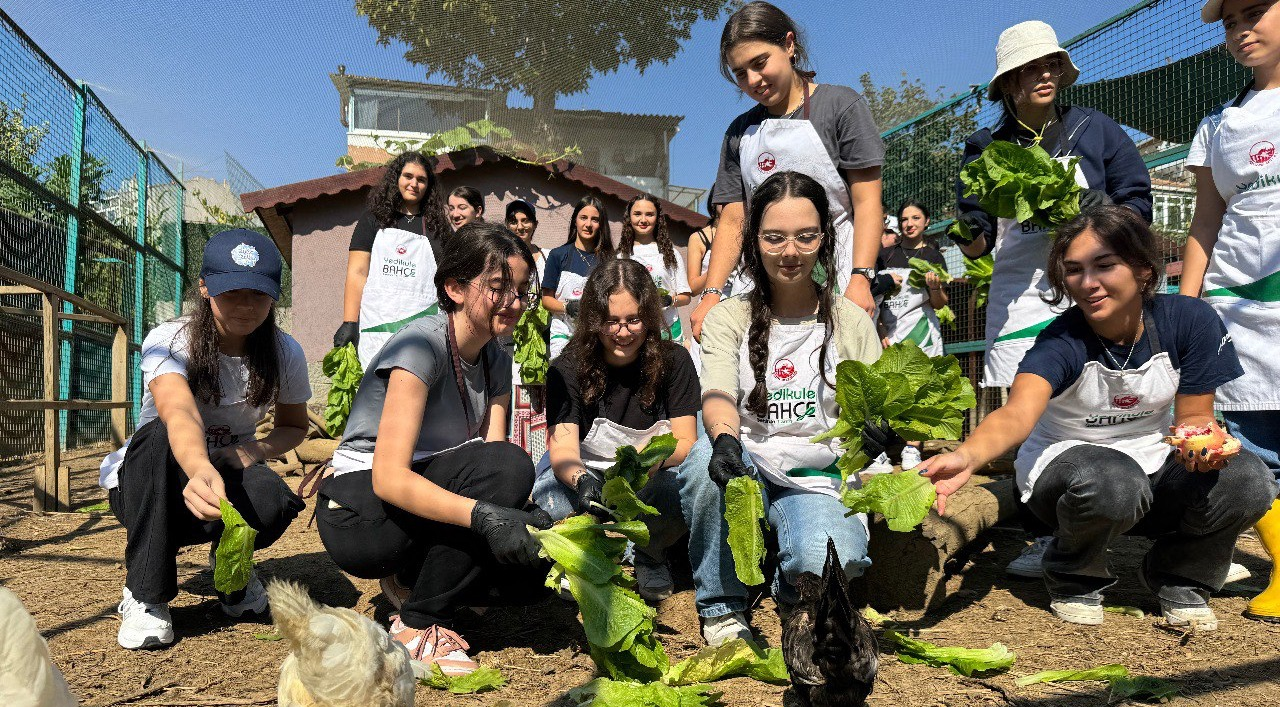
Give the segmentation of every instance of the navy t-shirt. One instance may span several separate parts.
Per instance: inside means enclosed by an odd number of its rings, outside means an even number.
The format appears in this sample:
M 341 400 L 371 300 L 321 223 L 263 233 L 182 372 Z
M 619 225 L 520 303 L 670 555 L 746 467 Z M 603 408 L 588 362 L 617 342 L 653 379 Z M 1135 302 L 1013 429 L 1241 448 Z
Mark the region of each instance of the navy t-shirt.
M 554 292 L 558 289 L 561 272 L 570 272 L 587 277 L 598 262 L 595 252 L 587 252 L 579 250 L 574 243 L 567 243 L 551 250 L 545 258 L 545 267 L 541 285 L 543 289 Z
M 1178 394 L 1194 395 L 1207 393 L 1244 374 L 1233 343 L 1222 320 L 1210 305 L 1202 300 L 1185 296 L 1161 294 L 1145 306 L 1158 333 L 1162 349 L 1168 353 L 1172 367 L 1180 373 Z M 1088 361 L 1098 361 L 1106 368 L 1115 370 L 1129 357 L 1130 347 L 1107 342 L 1108 356 L 1100 339 L 1089 326 L 1081 310 L 1073 305 L 1041 332 L 1019 366 L 1018 373 L 1033 373 L 1050 382 L 1054 398 L 1075 384 Z M 1144 331 L 1136 346 L 1125 370 L 1138 369 L 1153 357 L 1149 331 Z

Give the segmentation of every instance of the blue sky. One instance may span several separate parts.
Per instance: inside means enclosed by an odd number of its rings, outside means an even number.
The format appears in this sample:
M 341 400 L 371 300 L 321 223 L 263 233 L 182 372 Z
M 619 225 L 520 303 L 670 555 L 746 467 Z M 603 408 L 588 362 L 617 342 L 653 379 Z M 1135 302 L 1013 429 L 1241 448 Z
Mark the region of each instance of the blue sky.
M 223 178 L 223 149 L 236 156 L 264 185 L 273 186 L 337 173 L 333 160 L 345 152 L 345 130 L 339 122 L 339 100 L 328 76 L 341 63 L 352 74 L 423 81 L 426 71 L 403 60 L 403 47 L 378 47 L 374 31 L 347 0 L 170 3 L 151 0 L 0 0 L 0 5 L 71 77 L 89 83 L 128 130 L 157 152 L 176 171 L 180 160 L 188 173 Z M 800 2 L 778 1 L 804 29 L 819 81 L 857 86 L 858 77 L 868 70 L 879 83 L 896 83 L 904 72 L 950 94 L 988 80 L 994 68 L 994 46 L 1001 29 L 1026 19 L 1042 19 L 1053 25 L 1063 41 L 1126 9 L 1134 0 L 1096 0 L 1090 4 L 1020 0 L 952 2 Z M 642 76 L 630 69 L 594 78 L 587 93 L 560 98 L 559 107 L 686 115 L 672 144 L 672 183 L 705 189 L 715 176 L 720 139 L 728 122 L 752 104 L 719 75 L 716 60 L 722 20 L 695 25 L 692 38 L 669 64 L 653 67 Z

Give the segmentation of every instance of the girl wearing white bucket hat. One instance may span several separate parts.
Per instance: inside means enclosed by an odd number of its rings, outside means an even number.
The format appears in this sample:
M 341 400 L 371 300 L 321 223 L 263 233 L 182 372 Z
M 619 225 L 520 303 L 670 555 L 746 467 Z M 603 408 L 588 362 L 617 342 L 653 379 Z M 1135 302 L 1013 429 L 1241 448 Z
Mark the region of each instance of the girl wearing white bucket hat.
M 1280 141 L 1280 5 L 1274 0 L 1209 0 L 1202 7 L 1202 19 L 1207 23 L 1222 21 L 1227 50 L 1238 63 L 1253 70 L 1253 80 L 1235 99 L 1203 120 L 1190 147 L 1186 167 L 1197 176 L 1196 210 L 1184 252 L 1180 293 L 1194 297 L 1203 296 L 1224 320 L 1246 374 L 1221 388 L 1215 402 L 1231 433 L 1280 477 L 1280 366 L 1275 362 L 1275 332 L 1280 325 L 1280 159 L 1275 150 Z M 1274 563 L 1269 588 L 1252 600 L 1244 616 L 1280 624 L 1280 571 L 1274 564 L 1280 557 L 1280 504 L 1278 500 L 1257 526 L 1258 535 Z
M 974 161 L 996 139 L 1025 146 L 1039 145 L 1060 162 L 1079 157 L 1075 178 L 1086 190 L 1081 199 L 1082 208 L 1111 203 L 1126 206 L 1150 223 L 1152 208 L 1149 173 L 1134 143 L 1116 122 L 1098 110 L 1056 102 L 1058 92 L 1076 82 L 1080 73 L 1048 24 L 1029 20 L 1003 31 L 996 48 L 997 68 L 986 94 L 990 100 L 1000 101 L 1005 111 L 997 125 L 977 131 L 966 142 L 962 165 Z M 1022 359 L 1040 333 L 1061 311 L 1041 299 L 1050 288 L 1046 275 L 1046 263 L 1052 240 L 1047 228 L 992 216 L 981 209 L 975 196 L 965 197 L 965 186 L 957 179 L 958 217 L 975 237 L 970 243 L 956 242 L 970 259 L 993 253 L 995 262 L 987 308 L 983 386 L 1011 386 Z M 1040 557 L 1049 538 L 1043 537 L 1010 564 L 1008 571 L 1018 576 L 1040 577 Z M 1046 529 L 1028 528 L 1036 535 L 1048 536 Z

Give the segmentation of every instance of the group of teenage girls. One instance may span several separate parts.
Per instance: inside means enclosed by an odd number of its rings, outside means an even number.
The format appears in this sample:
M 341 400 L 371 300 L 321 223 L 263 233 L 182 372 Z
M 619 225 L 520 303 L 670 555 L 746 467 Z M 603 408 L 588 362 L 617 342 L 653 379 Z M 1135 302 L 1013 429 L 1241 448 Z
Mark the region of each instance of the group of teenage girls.
M 882 245 L 881 142 L 865 100 L 850 88 L 816 82 L 791 19 L 767 2 L 751 2 L 732 15 L 722 33 L 720 67 L 757 104 L 729 124 L 712 199 L 719 221 L 713 236 L 691 238 L 689 273 L 668 237 L 659 199 L 642 195 L 628 203 L 616 247 L 604 202 L 589 195 L 573 208 L 567 243 L 545 253 L 532 245 L 538 212 L 524 201 L 508 205 L 504 225 L 486 222 L 478 193 L 456 189 L 444 204 L 427 159 L 410 153 L 393 160 L 351 242 L 342 324 L 334 344 L 357 343 L 365 371 L 343 438 L 315 504 L 320 536 L 334 563 L 353 576 L 378 579 L 395 613 L 389 630 L 416 658 L 459 674 L 476 667 L 454 623 L 458 611 L 540 599 L 547 566 L 528 530 L 597 507 L 614 449 L 670 432 L 679 441 L 674 455 L 652 469 L 641 498 L 661 512 L 646 518 L 652 538 L 632 559 L 642 597 L 658 602 L 673 591 L 667 555 L 686 534 L 702 635 L 711 646 L 750 633 L 749 589 L 738 580 L 727 546 L 723 488 L 736 475 L 760 479 L 779 566 L 769 588 L 782 611 L 797 601 L 794 583 L 802 572 L 820 573 L 830 537 L 851 579 L 870 566 L 866 516 L 845 516 L 836 444 L 811 442 L 836 421 L 835 367 L 844 360 L 875 362 L 886 344 L 911 339 L 931 354 L 942 353 L 934 310 L 947 302 L 935 277 L 918 293 L 906 283 L 909 258 L 941 259 L 923 240 L 930 214 L 922 204 L 908 203 L 897 214 L 902 239 Z M 1080 74 L 1047 24 L 1019 23 L 1001 35 L 989 98 L 1004 107 L 1002 120 L 968 139 L 966 163 L 995 139 L 1043 147 L 1059 160 L 1077 158 L 1083 213 L 1054 232 L 993 217 L 961 193 L 957 213 L 974 240 L 957 244 L 970 257 L 994 253 L 983 385 L 1011 387 L 1007 404 L 986 418 L 956 450 L 918 463 L 938 491 L 937 510 L 986 463 L 1017 445 L 1017 494 L 1040 537 L 1029 552 L 1056 616 L 1073 623 L 1101 623 L 1103 592 L 1115 582 L 1106 550 L 1123 533 L 1155 538 L 1139 572 L 1169 624 L 1216 628 L 1208 597 L 1226 581 L 1237 536 L 1254 523 L 1268 552 L 1280 556 L 1280 510 L 1276 510 L 1280 380 L 1264 341 L 1280 320 L 1280 159 L 1256 146 L 1280 139 L 1280 11 L 1274 0 L 1209 0 L 1203 19 L 1223 23 L 1230 54 L 1254 72 L 1254 84 L 1201 125 L 1188 160 L 1200 183 L 1179 295 L 1161 294 L 1164 272 L 1150 221 L 1150 181 L 1131 139 L 1104 113 L 1054 100 Z M 208 242 L 191 314 L 152 330 L 143 346 L 144 406 L 137 433 L 102 465 L 113 509 L 129 533 L 120 643 L 129 648 L 168 645 L 174 638 L 167 604 L 177 594 L 175 555 L 182 546 L 217 540 L 220 499 L 230 499 L 269 546 L 304 505 L 262 462 L 301 442 L 309 390 L 300 347 L 273 324 L 281 260 L 270 240 L 248 231 L 229 231 Z M 524 311 L 539 304 L 551 312 L 552 363 L 547 378 L 548 452 L 538 461 L 505 440 L 514 376 L 507 340 Z M 1217 410 L 1244 449 L 1236 455 L 1181 454 L 1161 440 L 1173 424 L 1214 425 Z M 243 592 L 218 598 L 232 616 L 267 608 L 256 577 Z M 861 430 L 865 448 L 900 459 L 902 440 L 879 424 Z M 1274 576 L 1246 615 L 1280 621 L 1280 584 Z M 690 319 L 696 358 L 681 345 L 677 307 L 700 295 Z M 268 437 L 254 440 L 254 424 L 273 407 L 277 426 Z

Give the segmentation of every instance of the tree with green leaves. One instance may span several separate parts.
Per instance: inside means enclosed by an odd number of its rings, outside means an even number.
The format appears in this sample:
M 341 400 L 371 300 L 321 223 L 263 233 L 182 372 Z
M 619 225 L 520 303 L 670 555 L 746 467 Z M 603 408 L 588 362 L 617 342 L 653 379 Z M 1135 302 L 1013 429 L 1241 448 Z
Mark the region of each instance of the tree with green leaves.
M 884 131 L 896 127 L 934 107 L 942 98 L 941 88 L 928 89 L 920 78 L 912 79 L 904 72 L 898 86 L 884 85 L 877 85 L 869 72 L 862 74 L 859 80 L 862 93 L 880 130 Z

